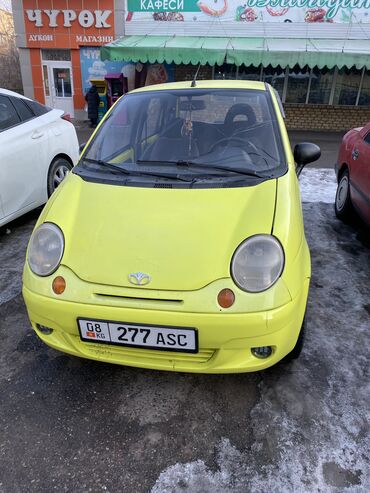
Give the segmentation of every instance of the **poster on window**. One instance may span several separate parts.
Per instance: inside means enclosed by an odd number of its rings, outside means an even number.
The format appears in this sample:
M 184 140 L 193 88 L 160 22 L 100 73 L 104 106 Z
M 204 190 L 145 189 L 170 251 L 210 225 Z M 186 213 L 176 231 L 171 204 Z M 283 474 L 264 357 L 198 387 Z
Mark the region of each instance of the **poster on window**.
M 150 85 L 174 81 L 175 71 L 175 65 L 163 64 L 146 64 L 118 61 L 100 60 L 100 47 L 80 47 L 80 57 L 82 81 L 83 93 L 85 94 L 90 88 L 92 79 L 104 79 L 110 74 L 122 74 L 127 79 L 128 91 L 145 85 Z
M 127 0 L 127 12 L 126 22 L 137 20 L 149 22 L 181 22 L 193 24 L 197 22 L 209 23 L 210 27 L 218 21 L 225 21 L 229 23 L 277 22 L 334 23 L 370 23 L 370 0 L 364 0 Z
M 175 65 L 157 64 L 152 64 L 147 66 L 147 69 L 145 85 L 152 85 L 169 82 L 174 82 L 174 71 Z

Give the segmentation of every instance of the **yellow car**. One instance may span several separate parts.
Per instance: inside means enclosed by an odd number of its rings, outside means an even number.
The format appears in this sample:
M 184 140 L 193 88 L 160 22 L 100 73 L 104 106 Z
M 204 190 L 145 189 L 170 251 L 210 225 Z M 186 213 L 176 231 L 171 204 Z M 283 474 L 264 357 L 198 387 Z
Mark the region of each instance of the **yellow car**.
M 41 215 L 29 243 L 23 279 L 23 293 L 32 325 L 38 336 L 51 347 L 73 355 L 112 363 L 153 369 L 209 373 L 232 373 L 262 370 L 284 358 L 291 359 L 299 355 L 303 340 L 303 325 L 310 280 L 310 257 L 304 231 L 297 175 L 305 164 L 318 158 L 321 150 L 313 144 L 305 143 L 296 146 L 293 157 L 283 119 L 283 112 L 277 94 L 267 83 L 243 81 L 194 81 L 159 85 L 135 90 L 119 100 L 101 123 L 83 151 L 79 163 L 52 196 Z

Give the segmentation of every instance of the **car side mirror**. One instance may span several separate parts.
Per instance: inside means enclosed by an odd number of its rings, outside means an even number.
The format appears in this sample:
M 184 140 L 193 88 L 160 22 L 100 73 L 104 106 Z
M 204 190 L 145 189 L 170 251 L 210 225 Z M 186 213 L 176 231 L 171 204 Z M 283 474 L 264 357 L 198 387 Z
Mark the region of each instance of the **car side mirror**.
M 80 155 L 84 149 L 86 145 L 86 142 L 85 142 L 81 144 L 80 143 L 79 150 Z
M 307 142 L 302 142 L 304 143 L 297 144 L 294 149 L 294 158 L 297 165 L 296 172 L 298 177 L 299 176 L 305 165 L 311 162 L 313 162 L 319 159 L 321 155 L 321 151 L 320 147 L 315 144 Z

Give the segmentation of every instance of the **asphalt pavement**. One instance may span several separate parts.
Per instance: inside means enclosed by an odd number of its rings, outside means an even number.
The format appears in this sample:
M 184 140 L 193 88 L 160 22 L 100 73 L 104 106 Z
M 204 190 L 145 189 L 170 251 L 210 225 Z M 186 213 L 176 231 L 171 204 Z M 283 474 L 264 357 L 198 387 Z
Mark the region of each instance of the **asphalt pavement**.
M 178 493 L 327 493 L 366 493 L 370 492 L 369 445 L 369 348 L 368 339 L 370 315 L 369 288 L 370 242 L 360 223 L 353 226 L 344 225 L 335 218 L 332 201 L 335 182 L 332 170 L 311 170 L 302 175 L 302 194 L 306 233 L 312 256 L 312 277 L 307 316 L 307 336 L 305 348 L 300 358 L 291 364 L 281 364 L 263 372 L 237 375 L 198 375 L 153 371 L 117 366 L 80 359 L 60 353 L 44 345 L 31 329 L 21 293 L 21 274 L 28 240 L 40 210 L 36 210 L 0 230 L 0 493 L 45 492 Z

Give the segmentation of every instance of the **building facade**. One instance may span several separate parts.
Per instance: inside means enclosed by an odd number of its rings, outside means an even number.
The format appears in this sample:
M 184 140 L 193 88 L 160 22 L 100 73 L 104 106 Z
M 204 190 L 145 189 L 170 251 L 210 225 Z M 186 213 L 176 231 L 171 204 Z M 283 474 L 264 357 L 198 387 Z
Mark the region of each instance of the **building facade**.
M 99 63 L 99 47 L 114 40 L 116 36 L 123 36 L 123 18 L 123 4 L 120 10 L 120 2 L 109 0 L 13 0 L 12 5 L 18 46 L 20 55 L 23 85 L 25 95 L 55 108 L 63 109 L 73 117 L 79 118 L 84 117 L 84 95 L 89 84 L 83 78 L 86 74 L 83 66 L 88 64 L 87 73 L 93 77 L 101 77 L 103 69 Z
M 83 117 L 84 95 L 89 86 L 89 79 L 102 77 L 111 72 L 122 72 L 127 79 L 129 89 L 137 85 L 192 78 L 200 63 L 199 78 L 227 78 L 261 80 L 271 83 L 279 93 L 285 107 L 288 127 L 302 129 L 345 130 L 353 126 L 361 125 L 370 120 L 370 0 L 88 0 L 13 0 L 17 42 L 21 55 L 22 76 L 26 94 L 54 107 L 61 107 L 77 118 Z

